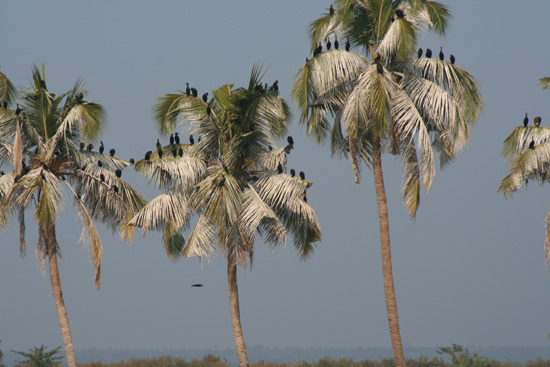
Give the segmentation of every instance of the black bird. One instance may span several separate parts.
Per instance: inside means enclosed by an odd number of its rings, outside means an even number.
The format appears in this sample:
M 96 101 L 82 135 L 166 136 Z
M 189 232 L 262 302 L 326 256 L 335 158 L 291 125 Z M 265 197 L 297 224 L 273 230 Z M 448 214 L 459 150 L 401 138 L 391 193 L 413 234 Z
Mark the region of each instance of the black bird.
M 399 19 L 400 19 L 404 18 L 405 14 L 404 13 L 401 9 L 396 9 L 396 14 Z
M 157 151 L 159 159 L 162 159 L 163 153 L 163 152 L 162 148 L 158 148 Z
M 176 144 L 180 144 L 179 132 L 178 134 L 176 131 L 174 139 L 175 143 Z
M 159 141 L 159 139 L 157 139 L 156 146 L 157 150 L 162 148 L 162 146 Z
M 293 136 L 288 136 L 287 139 L 288 144 L 293 146 L 294 145 L 294 141 L 292 137 Z
M 103 154 L 104 150 L 104 145 L 102 141 L 100 142 L 99 153 Z
M 100 177 L 101 182 L 104 182 L 105 181 L 105 177 L 103 173 L 102 174 L 101 172 Z
M 211 114 L 211 108 L 209 104 L 207 107 L 207 110 L 206 111 L 208 116 L 212 115 Z
M 442 50 L 442 47 L 440 47 L 439 57 L 442 62 L 444 59 L 444 54 Z
M 198 95 L 197 89 L 193 87 L 191 88 L 191 92 L 193 96 L 193 97 L 197 97 Z
M 527 113 L 526 113 L 523 121 L 524 127 L 527 127 L 528 125 L 529 119 Z
M 295 171 L 296 170 L 292 169 L 290 171 L 292 177 L 295 177 Z
M 2 107 L 3 109 L 7 109 L 7 106 L 8 104 L 6 100 L 3 100 L 2 103 Z
M 152 151 L 147 151 L 145 155 L 145 160 L 148 161 L 149 161 L 152 153 Z
M 379 74 L 383 74 L 384 73 L 384 69 L 381 63 L 380 62 L 376 62 L 377 71 Z
M 189 85 L 189 83 L 186 83 L 186 95 L 189 96 L 190 96 L 191 91 Z
M 337 39 L 337 36 L 335 36 L 334 46 L 337 51 L 339 47 L 339 43 Z
M 113 157 L 115 154 L 115 149 L 113 148 L 111 148 L 109 152 L 111 157 Z
M 117 186 L 115 185 L 112 186 L 112 187 L 115 193 L 118 193 L 119 191 Z
M 538 116 L 534 118 L 534 125 L 537 127 L 539 127 L 541 123 L 541 117 Z
M 281 164 L 279 163 L 277 167 L 277 170 L 279 174 L 282 174 L 283 173 L 283 169 Z
M 93 144 L 89 143 L 87 147 L 88 152 L 89 151 L 92 151 L 93 148 Z
M 451 64 L 453 64 L 454 66 L 455 62 L 455 56 L 451 54 L 450 57 Z
M 180 146 L 178 153 L 178 154 L 181 158 L 183 155 L 183 150 Z
M 130 158 L 129 162 L 130 164 L 134 164 L 135 160 L 132 158 Z
M 350 45 L 349 38 L 348 36 L 345 46 L 346 51 L 349 51 L 350 49 Z
M 305 190 L 302 196 L 305 203 L 307 203 L 307 193 Z
M 190 145 L 194 145 L 194 140 L 193 135 L 190 135 L 189 138 Z
M 329 38 L 327 38 L 327 41 L 326 46 L 327 50 L 330 50 L 332 45 L 332 44 Z
M 85 143 L 84 142 L 80 142 L 80 151 L 84 151 L 83 150 L 85 147 Z
M 170 139 L 170 145 L 173 145 L 174 143 L 174 134 L 171 134 Z
M 17 107 L 15 111 L 16 116 L 18 116 L 21 112 L 22 111 L 18 104 L 17 103 Z
M 42 88 L 47 91 L 47 89 L 46 84 L 44 80 L 40 79 L 40 83 L 41 87 Z
M 421 48 L 419 48 L 417 54 L 418 58 L 421 58 L 423 53 L 423 49 Z
M 320 41 L 318 44 L 317 50 L 317 54 L 323 53 L 322 52 L 322 48 L 323 50 L 322 44 Z
M 190 286 L 192 287 L 203 287 L 203 284 L 194 284 L 192 285 Z
M 265 93 L 264 87 L 263 87 L 262 83 L 258 83 L 260 84 L 256 85 L 255 90 L 262 94 Z
M 78 104 L 82 104 L 84 96 L 84 94 L 82 93 L 78 93 L 75 97 L 77 105 Z
M 533 139 L 532 141 L 529 145 L 529 149 L 535 149 L 535 142 Z
M 204 93 L 202 96 L 203 101 L 206 103 L 207 103 L 207 101 L 208 93 Z
M 305 180 L 305 174 L 302 170 L 299 174 L 302 179 Z
M 273 84 L 272 86 L 273 90 L 277 92 L 279 91 L 278 80 L 276 80 Z
M 270 144 L 268 147 L 270 152 L 271 150 L 272 152 L 273 148 Z
M 100 168 L 101 166 L 102 168 L 103 164 L 101 160 L 98 160 L 97 164 Z
M 333 16 L 335 12 L 332 3 L 329 8 L 329 12 L 330 16 Z
M 430 50 L 429 47 L 426 51 L 426 56 L 427 58 L 431 58 L 432 54 L 431 48 Z
M 122 170 L 120 169 L 116 169 L 115 172 L 116 177 L 120 178 L 122 173 Z
M 172 153 L 173 157 L 177 157 L 177 151 L 176 147 L 173 147 L 172 149 Z

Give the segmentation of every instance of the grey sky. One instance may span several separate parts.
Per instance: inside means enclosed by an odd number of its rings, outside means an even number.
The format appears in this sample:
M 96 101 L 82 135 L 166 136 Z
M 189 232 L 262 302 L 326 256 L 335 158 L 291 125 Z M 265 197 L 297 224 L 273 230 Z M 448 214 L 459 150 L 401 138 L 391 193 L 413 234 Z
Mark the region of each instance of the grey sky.
M 456 63 L 474 75 L 481 84 L 486 106 L 470 143 L 454 163 L 436 176 L 430 194 L 423 193 L 416 223 L 411 222 L 400 201 L 401 169 L 396 157 L 383 157 L 389 205 L 395 282 L 403 342 L 415 346 L 443 346 L 453 343 L 473 345 L 547 345 L 550 328 L 550 276 L 544 264 L 544 218 L 549 207 L 548 188 L 532 184 L 507 202 L 496 190 L 507 169 L 500 155 L 503 139 L 521 122 L 525 113 L 542 116 L 542 125 L 550 126 L 550 92 L 539 89 L 538 78 L 550 75 L 547 17 L 550 12 L 549 1 L 446 1 L 455 17 L 445 38 L 430 35 L 420 41 L 421 47 L 456 55 Z M 48 89 L 57 94 L 70 88 L 78 77 L 84 78 L 93 98 L 106 106 L 108 127 L 102 141 L 122 158 L 141 158 L 146 150 L 152 149 L 158 135 L 152 124 L 151 107 L 158 94 L 175 92 L 189 82 L 202 94 L 226 83 L 246 86 L 253 64 L 259 61 L 270 67 L 264 81 L 279 80 L 282 95 L 288 98 L 293 76 L 308 55 L 307 25 L 329 7 L 328 1 L 190 1 L 46 2 L 38 1 L 5 2 L 1 26 L 0 69 L 18 86 L 27 86 L 32 64 L 45 61 Z M 390 346 L 381 273 L 377 211 L 371 171 L 364 169 L 362 187 L 355 187 L 350 162 L 331 159 L 328 148 L 311 143 L 295 117 L 292 132 L 296 145 L 289 158 L 289 167 L 304 171 L 313 184 L 308 198 L 319 217 L 324 237 L 311 260 L 301 264 L 291 244 L 273 250 L 257 242 L 253 270 L 238 272 L 242 320 L 246 342 L 274 347 L 297 346 Z M 75 348 L 224 348 L 233 346 L 224 259 L 221 253 L 203 266 L 194 258 L 171 263 L 165 255 L 158 233 L 151 232 L 143 239 L 138 231 L 131 247 L 100 225 L 104 249 L 101 290 L 96 291 L 86 249 L 77 243 L 81 229 L 68 200 L 57 228 L 62 254 L 60 272 Z M 22 350 L 42 344 L 62 345 L 49 279 L 42 276 L 34 254 L 36 227 L 29 212 L 27 228 L 29 248 L 26 258 L 19 258 L 17 223 L 0 234 L 0 348 Z M 128 169 L 122 174 L 150 200 L 157 192 L 144 178 Z M 205 288 L 190 288 L 192 283 L 204 283 Z

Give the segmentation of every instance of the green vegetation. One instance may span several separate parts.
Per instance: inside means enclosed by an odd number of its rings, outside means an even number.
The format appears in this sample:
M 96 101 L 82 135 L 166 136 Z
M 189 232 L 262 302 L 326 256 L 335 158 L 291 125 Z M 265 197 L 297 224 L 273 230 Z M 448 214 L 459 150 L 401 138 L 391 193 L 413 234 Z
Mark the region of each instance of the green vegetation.
M 14 367 L 57 367 L 62 366 L 61 361 L 64 357 L 55 355 L 60 352 L 61 346 L 51 350 L 52 351 L 47 351 L 48 347 L 43 345 L 39 347 L 34 347 L 28 350 L 31 352 L 29 353 L 13 350 L 11 351 L 27 358 L 23 360 L 18 362 Z

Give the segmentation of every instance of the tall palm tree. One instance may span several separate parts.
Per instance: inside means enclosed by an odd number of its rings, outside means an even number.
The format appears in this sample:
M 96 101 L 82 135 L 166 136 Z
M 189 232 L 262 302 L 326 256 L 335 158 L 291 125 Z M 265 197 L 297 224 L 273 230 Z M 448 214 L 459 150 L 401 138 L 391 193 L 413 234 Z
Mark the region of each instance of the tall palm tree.
M 88 246 L 91 259 L 95 266 L 95 281 L 98 289 L 100 285 L 100 268 L 102 257 L 102 245 L 93 218 L 105 223 L 114 230 L 119 228 L 122 238 L 129 240 L 132 236 L 132 228 L 127 225 L 128 221 L 146 202 L 135 190 L 119 177 L 121 170 L 130 164 L 119 158 L 94 152 L 90 149 L 82 149 L 80 140 L 94 141 L 102 131 L 104 111 L 100 104 L 84 100 L 88 93 L 79 79 L 70 90 L 57 96 L 47 90 L 44 64 L 41 71 L 35 65 L 32 70 L 32 83 L 29 89 L 21 89 L 15 109 L 0 109 L 0 166 L 14 169 L 0 177 L 0 229 L 4 228 L 12 216 L 17 213 L 20 224 L 20 254 L 25 255 L 25 211 L 34 207 L 34 218 L 38 225 L 39 233 L 37 251 L 43 270 L 47 260 L 49 267 L 50 279 L 67 359 L 68 367 L 77 367 L 67 314 L 62 294 L 58 268 L 59 245 L 56 234 L 56 222 L 63 206 L 63 186 L 67 187 L 70 197 L 74 200 L 83 228 L 80 240 Z
M 526 186 L 529 181 L 535 181 L 541 184 L 550 181 L 550 128 L 541 126 L 519 126 L 505 139 L 503 147 L 502 154 L 509 165 L 509 170 L 508 174 L 501 182 L 498 191 L 504 194 L 506 198 L 509 196 L 513 199 L 513 194 L 518 190 Z M 546 230 L 545 244 L 544 244 L 546 263 L 550 266 L 550 208 L 545 220 Z
M 406 209 L 414 221 L 420 201 L 420 185 L 428 191 L 436 171 L 435 162 L 437 153 L 442 166 L 454 159 L 457 153 L 470 139 L 470 127 L 476 120 L 482 108 L 482 101 L 477 83 L 472 76 L 453 62 L 432 58 L 421 58 L 416 51 L 418 37 L 422 32 L 430 30 L 443 34 L 450 16 L 448 8 L 438 2 L 419 0 L 336 0 L 331 11 L 311 23 L 309 30 L 314 54 L 298 71 L 291 94 L 301 110 L 300 122 L 307 124 L 307 134 L 319 142 L 330 140 L 332 153 L 351 158 L 355 181 L 359 186 L 361 161 L 372 168 L 378 207 L 384 286 L 389 327 L 396 365 L 405 366 L 400 334 L 392 268 L 388 212 L 382 166 L 382 153 L 401 155 L 404 172 L 402 196 Z M 340 48 L 319 52 L 328 40 L 334 40 L 336 36 L 340 41 Z M 353 48 L 363 49 L 364 55 L 348 51 Z M 332 125 L 328 120 L 327 115 L 334 117 Z
M 170 257 L 209 256 L 219 248 L 226 256 L 229 297 L 234 338 L 240 366 L 249 366 L 240 317 L 236 266 L 252 264 L 256 234 L 262 236 L 266 243 L 273 246 L 286 242 L 287 230 L 292 233 L 295 247 L 303 260 L 312 253 L 314 244 L 322 239 L 316 215 L 306 201 L 307 190 L 312 182 L 284 173 L 288 154 L 293 147 L 290 139 L 288 145 L 276 149 L 273 139 L 286 135 L 290 118 L 290 111 L 285 101 L 280 97 L 276 87 L 264 87 L 261 83 L 261 68 L 257 64 L 252 71 L 248 88 L 235 88 L 229 83 L 212 92 L 213 97 L 208 103 L 187 93 L 161 95 L 154 106 L 155 121 L 161 132 L 167 136 L 181 123 L 196 137 L 200 137 L 197 144 L 173 144 L 158 148 L 154 153 L 148 152 L 146 158 L 136 163 L 135 169 L 154 181 L 164 192 L 147 204 L 130 223 L 146 230 L 157 229 L 163 231 L 164 245 Z M 182 235 L 190 226 L 190 218 L 194 215 L 198 217 L 186 240 Z

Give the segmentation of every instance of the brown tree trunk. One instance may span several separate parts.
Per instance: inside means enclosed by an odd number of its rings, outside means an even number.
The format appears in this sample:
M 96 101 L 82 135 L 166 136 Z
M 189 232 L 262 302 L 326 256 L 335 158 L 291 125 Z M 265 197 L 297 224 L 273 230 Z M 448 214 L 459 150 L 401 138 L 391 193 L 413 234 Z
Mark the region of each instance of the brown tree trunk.
M 242 330 L 241 322 L 237 280 L 237 265 L 229 259 L 227 261 L 227 267 L 228 285 L 231 316 L 234 339 L 240 367 L 249 367 L 249 364 L 246 347 Z
M 405 367 L 405 361 L 399 327 L 398 313 L 395 292 L 392 269 L 390 238 L 388 212 L 386 196 L 383 175 L 381 156 L 381 145 L 379 140 L 374 143 L 373 150 L 373 170 L 378 208 L 381 245 L 382 264 L 383 274 L 384 288 L 390 334 L 396 366 L 397 367 Z
M 60 280 L 58 268 L 57 253 L 57 244 L 55 236 L 55 229 L 52 229 L 44 238 L 47 248 L 51 285 L 57 312 L 67 361 L 68 367 L 76 367 L 76 359 L 70 329 L 66 308 L 64 303 Z

